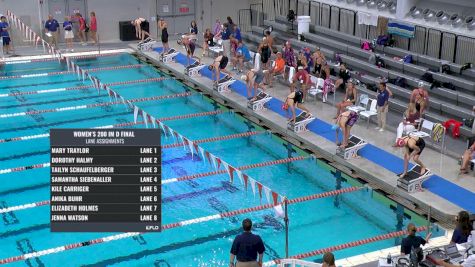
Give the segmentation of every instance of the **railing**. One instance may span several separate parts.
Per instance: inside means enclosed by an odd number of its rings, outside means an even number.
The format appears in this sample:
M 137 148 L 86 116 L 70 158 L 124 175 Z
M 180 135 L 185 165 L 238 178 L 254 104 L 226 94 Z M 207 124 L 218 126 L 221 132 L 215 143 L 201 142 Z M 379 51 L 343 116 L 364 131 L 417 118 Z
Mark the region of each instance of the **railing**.
M 246 32 L 250 32 L 252 24 L 251 25 L 252 19 L 252 13 L 251 9 L 240 9 L 238 12 L 238 22 L 240 30 Z

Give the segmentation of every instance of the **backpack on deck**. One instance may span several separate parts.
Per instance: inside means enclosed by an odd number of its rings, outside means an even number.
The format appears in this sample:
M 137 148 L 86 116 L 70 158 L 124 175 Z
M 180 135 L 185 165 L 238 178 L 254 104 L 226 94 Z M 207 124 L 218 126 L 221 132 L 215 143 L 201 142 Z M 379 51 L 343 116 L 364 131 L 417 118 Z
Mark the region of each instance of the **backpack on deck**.
M 340 54 L 337 53 L 336 52 L 334 57 L 336 62 L 341 63 L 342 61 L 341 56 L 340 58 Z
M 432 74 L 425 72 L 427 73 L 425 73 L 421 76 L 421 80 L 425 81 L 429 83 L 433 83 L 434 81 Z
M 452 90 L 456 90 L 456 88 L 452 83 L 448 82 L 443 82 L 442 85 L 442 87 Z
M 397 77 L 394 82 L 394 85 L 398 86 L 402 88 L 405 88 L 406 84 L 406 79 L 402 77 Z
M 384 61 L 381 57 L 377 56 L 376 57 L 376 66 L 380 67 L 381 68 L 385 68 L 386 66 Z
M 372 50 L 371 45 L 368 41 L 364 41 L 361 46 L 362 49 L 366 51 L 370 51 Z
M 466 63 L 464 64 L 463 64 L 460 70 L 460 74 L 462 74 L 462 71 L 469 69 L 472 67 L 472 63 Z
M 413 62 L 412 55 L 407 55 L 403 57 L 403 62 L 406 63 L 411 63 Z
M 441 72 L 446 74 L 450 74 L 452 73 L 450 69 L 450 66 L 447 64 L 443 64 L 441 67 Z

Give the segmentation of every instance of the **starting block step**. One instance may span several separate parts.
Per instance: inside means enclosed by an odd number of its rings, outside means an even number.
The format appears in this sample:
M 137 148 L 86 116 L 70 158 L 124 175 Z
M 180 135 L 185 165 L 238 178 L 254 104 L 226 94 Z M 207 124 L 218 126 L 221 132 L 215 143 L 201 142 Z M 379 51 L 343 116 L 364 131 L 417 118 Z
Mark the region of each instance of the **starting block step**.
M 153 49 L 153 48 L 157 43 L 157 41 L 149 37 L 148 38 L 141 42 L 137 45 L 137 48 L 142 51 L 149 51 Z
M 194 62 L 194 63 L 190 65 L 185 68 L 185 73 L 187 76 L 194 77 L 198 75 L 202 68 L 203 69 L 207 65 L 202 64 L 197 61 Z
M 353 135 L 349 136 L 348 145 L 346 148 L 342 149 L 339 147 L 337 147 L 336 155 L 343 157 L 346 160 L 357 156 L 358 151 L 368 144 L 367 143 L 367 142 L 361 138 L 357 136 Z
M 294 125 L 293 121 L 289 121 L 288 125 L 288 129 L 293 131 L 296 133 L 298 133 L 303 132 L 307 130 L 307 125 L 312 122 L 316 118 L 312 115 L 308 116 L 308 113 L 304 112 L 302 112 L 296 117 L 296 121 Z
M 264 92 L 261 91 L 255 98 L 254 100 L 250 100 L 248 103 L 248 108 L 252 109 L 254 111 L 259 111 L 264 109 L 264 105 L 273 98 L 268 94 Z
M 166 53 L 161 55 L 161 61 L 165 63 L 171 63 L 175 56 L 176 56 L 180 53 L 171 47 Z
M 236 80 L 231 76 L 226 75 L 226 76 L 219 80 L 217 85 L 216 83 L 214 86 L 214 89 L 221 93 L 230 91 L 229 88 L 229 86 L 235 82 Z
M 410 169 L 404 177 L 400 178 L 398 178 L 397 182 L 397 186 L 405 190 L 410 193 L 416 192 L 418 191 L 422 191 L 422 183 L 428 179 L 432 174 L 430 170 L 426 169 L 425 173 L 421 175 L 421 168 L 419 165 L 415 165 Z

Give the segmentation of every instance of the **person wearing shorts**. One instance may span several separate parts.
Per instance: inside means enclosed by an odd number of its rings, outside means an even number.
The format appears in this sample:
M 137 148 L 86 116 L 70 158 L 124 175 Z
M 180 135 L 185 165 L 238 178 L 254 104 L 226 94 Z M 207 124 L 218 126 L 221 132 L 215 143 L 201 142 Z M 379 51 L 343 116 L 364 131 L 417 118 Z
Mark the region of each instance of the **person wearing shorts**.
M 1 16 L 0 21 L 0 38 L 2 39 L 3 43 L 3 50 L 5 54 L 9 54 L 10 50 L 10 44 L 11 40 L 9 34 L 9 25 L 7 21 L 5 16 Z
M 216 80 L 213 82 L 217 85 L 220 79 L 221 72 L 223 72 L 229 75 L 231 75 L 231 73 L 225 69 L 227 65 L 229 60 L 227 56 L 223 55 L 219 55 L 219 56 L 215 58 L 214 62 L 209 67 L 209 69 L 213 71 L 212 74 L 212 80 Z
M 74 51 L 73 46 L 74 33 L 73 32 L 73 26 L 72 21 L 71 21 L 69 16 L 65 16 L 63 24 L 64 33 L 64 37 L 66 42 L 67 50 L 68 48 L 70 52 L 72 52 Z
M 236 55 L 232 60 L 233 65 L 233 69 L 234 71 L 237 67 L 235 66 L 239 65 L 238 70 L 238 72 L 242 72 L 244 68 L 244 63 L 246 62 L 250 62 L 251 60 L 251 56 L 249 50 L 245 44 L 241 41 L 239 41 L 238 46 L 236 50 Z
M 246 81 L 246 85 L 247 93 L 248 100 L 252 101 L 255 100 L 254 96 L 257 95 L 258 88 L 260 88 L 265 91 L 264 81 L 266 70 L 260 70 L 252 69 L 248 71 L 246 75 L 241 76 L 242 80 Z M 254 90 L 255 92 L 256 94 L 254 94 Z
M 78 33 L 81 43 L 83 46 L 87 45 L 86 40 L 86 22 L 85 20 L 80 13 L 76 13 L 76 17 L 78 21 L 79 25 Z
M 335 124 L 332 128 L 336 131 L 336 137 L 335 141 L 337 145 L 338 146 L 343 149 L 347 147 L 351 129 L 353 126 L 357 121 L 359 116 L 357 112 L 351 111 L 346 111 L 342 113 L 336 118 L 336 122 Z M 343 132 L 343 139 L 341 143 L 339 141 L 339 130 L 340 128 Z
M 284 60 L 281 52 L 277 52 L 276 56 L 276 60 L 274 61 L 274 65 L 271 69 L 267 74 L 267 80 L 270 88 L 271 86 L 272 88 L 272 83 L 273 77 L 279 75 L 283 75 L 285 71 L 285 60 Z
M 398 177 L 404 177 L 407 173 L 408 169 L 408 165 L 411 158 L 421 167 L 421 171 L 420 174 L 423 175 L 426 173 L 426 168 L 424 164 L 420 161 L 420 156 L 425 147 L 425 142 L 422 138 L 415 136 L 410 136 L 410 135 L 402 138 L 401 142 L 404 143 L 405 152 L 404 155 L 404 170 L 402 174 Z
M 296 121 L 296 107 L 301 109 L 305 111 L 307 113 L 307 117 L 310 117 L 311 115 L 310 111 L 303 105 L 303 92 L 299 91 L 296 92 L 292 92 L 288 95 L 286 100 L 284 104 L 284 108 L 286 111 L 289 107 L 290 108 L 292 115 L 289 119 L 289 121 L 292 121 L 295 125 Z

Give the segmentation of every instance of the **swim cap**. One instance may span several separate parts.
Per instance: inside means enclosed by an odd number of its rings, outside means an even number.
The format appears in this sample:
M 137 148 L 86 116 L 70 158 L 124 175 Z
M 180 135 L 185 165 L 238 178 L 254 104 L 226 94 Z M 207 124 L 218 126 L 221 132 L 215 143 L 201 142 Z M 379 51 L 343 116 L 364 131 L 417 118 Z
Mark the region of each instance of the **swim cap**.
M 404 139 L 402 138 L 398 138 L 396 142 L 396 145 L 399 147 L 404 147 L 406 143 Z
M 242 75 L 241 78 L 242 80 L 247 81 L 247 76 L 246 75 Z
M 336 130 L 340 127 L 339 126 L 338 124 L 334 124 L 333 126 L 332 124 L 332 130 Z

